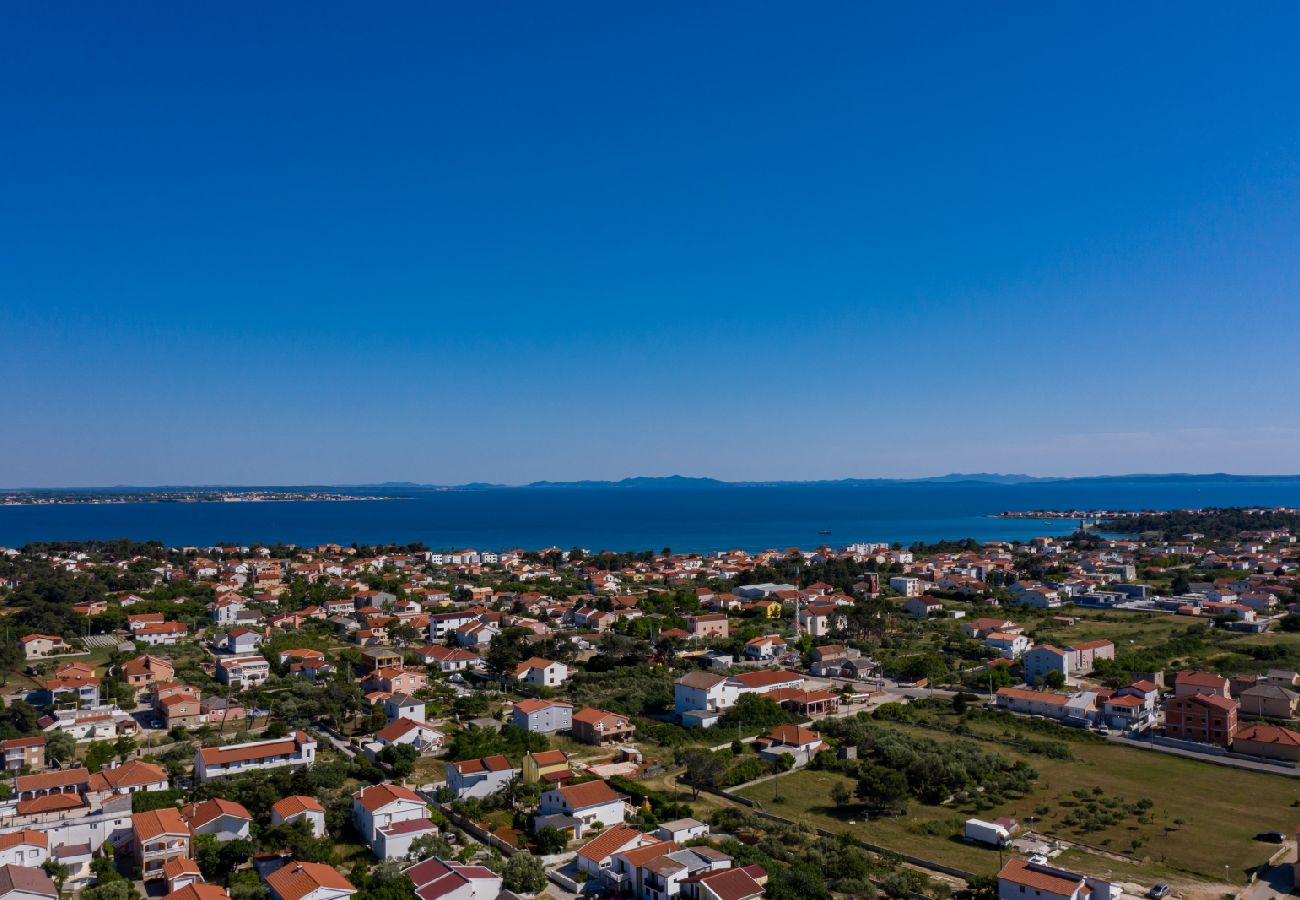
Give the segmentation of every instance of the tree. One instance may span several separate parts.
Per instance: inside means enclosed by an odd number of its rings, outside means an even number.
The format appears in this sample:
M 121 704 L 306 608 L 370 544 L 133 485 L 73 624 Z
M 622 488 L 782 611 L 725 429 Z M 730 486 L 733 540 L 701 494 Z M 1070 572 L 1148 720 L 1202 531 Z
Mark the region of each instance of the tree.
M 45 751 L 47 758 L 63 763 L 71 760 L 75 757 L 76 745 L 75 738 L 68 732 L 55 730 L 47 735 Z
M 862 768 L 856 791 L 859 798 L 876 808 L 896 812 L 905 811 L 910 792 L 907 780 L 903 773 L 897 770 L 877 765 L 866 765 Z
M 1064 673 L 1058 670 L 1052 670 L 1045 674 L 1043 680 L 1045 685 L 1052 689 L 1058 690 L 1064 687 L 1066 682 Z
M 68 866 L 51 859 L 42 864 L 42 868 L 49 877 L 55 882 L 60 894 L 62 893 L 63 885 L 70 873 Z
M 379 756 L 379 761 L 390 767 L 395 777 L 404 778 L 412 774 L 419 754 L 415 747 L 408 744 L 386 746 Z
M 547 878 L 541 859 L 526 852 L 516 853 L 507 860 L 502 872 L 504 888 L 515 893 L 536 893 L 546 888 Z
M 535 841 L 538 853 L 547 856 L 561 853 L 566 849 L 568 842 L 567 838 L 563 832 L 553 826 L 547 825 L 538 830 L 535 836 Z
M 114 752 L 120 763 L 124 763 L 137 748 L 137 744 L 134 738 L 125 735 L 120 737 L 115 741 L 114 748 Z
M 79 896 L 84 900 L 138 900 L 139 896 L 129 881 L 123 879 L 103 884 L 99 884 L 84 889 Z
M 693 798 L 697 799 L 701 788 L 715 788 L 726 771 L 726 763 L 713 751 L 693 749 L 684 754 L 685 772 L 685 781 L 693 788 Z
M 522 627 L 509 627 L 492 638 L 485 659 L 486 668 L 489 673 L 498 676 L 503 676 L 511 672 L 524 659 L 530 655 L 530 648 L 527 639 L 532 633 Z
M 115 756 L 115 743 L 105 740 L 91 741 L 85 759 L 85 767 L 93 773 L 110 764 Z
M 831 793 L 831 797 L 836 806 L 841 807 L 848 806 L 852 798 L 852 794 L 848 787 L 842 782 L 837 782 L 832 789 Z

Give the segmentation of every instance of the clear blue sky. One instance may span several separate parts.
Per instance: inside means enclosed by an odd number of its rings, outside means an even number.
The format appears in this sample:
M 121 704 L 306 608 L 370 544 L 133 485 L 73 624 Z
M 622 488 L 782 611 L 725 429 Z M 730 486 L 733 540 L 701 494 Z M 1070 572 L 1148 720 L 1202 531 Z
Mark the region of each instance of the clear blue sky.
M 915 475 L 981 470 L 1071 474 L 1153 471 L 1300 472 L 1296 339 L 1300 326 L 1300 6 L 1278 3 L 1233 10 L 1220 4 L 586 4 L 446 4 L 12 4 L 0 14 L 0 485 L 517 481 L 678 473 L 740 479 Z

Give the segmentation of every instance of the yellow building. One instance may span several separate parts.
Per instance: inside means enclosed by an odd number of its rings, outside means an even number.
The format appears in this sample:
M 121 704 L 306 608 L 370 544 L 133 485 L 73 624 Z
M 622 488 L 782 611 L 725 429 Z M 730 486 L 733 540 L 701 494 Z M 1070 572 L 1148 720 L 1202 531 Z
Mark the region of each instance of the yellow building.
M 560 750 L 551 750 L 527 754 L 523 760 L 522 775 L 524 783 L 536 783 L 542 781 L 553 783 L 566 780 L 571 773 L 567 754 Z

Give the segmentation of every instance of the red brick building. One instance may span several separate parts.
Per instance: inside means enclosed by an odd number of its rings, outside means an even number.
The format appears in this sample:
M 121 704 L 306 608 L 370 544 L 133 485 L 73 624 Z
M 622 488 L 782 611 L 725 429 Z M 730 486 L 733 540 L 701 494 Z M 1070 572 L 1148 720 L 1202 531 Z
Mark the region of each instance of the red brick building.
M 1170 698 L 1165 704 L 1166 734 L 1172 738 L 1228 746 L 1237 727 L 1238 702 L 1215 694 L 1192 694 L 1187 696 Z

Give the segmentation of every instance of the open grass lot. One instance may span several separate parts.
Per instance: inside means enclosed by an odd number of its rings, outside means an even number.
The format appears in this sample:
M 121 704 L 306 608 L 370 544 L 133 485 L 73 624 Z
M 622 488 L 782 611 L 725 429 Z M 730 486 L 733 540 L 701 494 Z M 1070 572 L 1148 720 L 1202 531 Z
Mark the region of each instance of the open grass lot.
M 1100 639 L 1111 640 L 1119 651 L 1131 646 L 1144 647 L 1159 643 L 1173 636 L 1183 634 L 1189 626 L 1198 624 L 1192 617 L 1141 612 L 1092 610 L 1075 608 L 1061 614 L 1077 619 L 1073 625 L 1059 624 L 1049 619 L 1028 623 L 1031 631 L 1042 636 L 1039 640 L 1065 645 Z
M 1255 833 L 1268 830 L 1291 831 L 1298 813 L 1291 805 L 1300 795 L 1300 786 L 1288 778 L 1239 770 L 1165 754 L 1100 743 L 1070 743 L 1075 760 L 1057 760 L 1018 753 L 1001 744 L 976 738 L 986 748 L 1013 758 L 1023 758 L 1040 773 L 1033 794 L 978 813 L 979 817 L 1013 816 L 1023 822 L 1044 806 L 1033 829 L 1068 840 L 1076 840 L 1130 857 L 1129 863 L 1098 854 L 1085 854 L 1077 864 L 1088 871 L 1151 884 L 1158 880 L 1220 881 L 1227 864 L 1235 883 L 1245 883 L 1245 870 L 1266 860 L 1274 847 L 1253 840 Z M 847 831 L 874 843 L 980 873 L 992 873 L 998 868 L 998 853 L 960 841 L 961 824 L 975 810 L 911 803 L 905 816 L 865 821 L 860 807 L 834 808 L 829 794 L 837 780 L 853 786 L 851 779 L 836 773 L 803 770 L 741 791 L 775 813 L 832 830 Z M 1117 823 L 1084 834 L 1062 820 L 1081 813 L 1088 805 L 1071 794 L 1076 789 L 1086 790 L 1099 806 L 1129 805 L 1142 798 L 1153 800 L 1149 823 L 1127 814 Z M 912 725 L 890 725 L 945 741 L 957 737 Z

